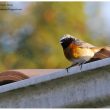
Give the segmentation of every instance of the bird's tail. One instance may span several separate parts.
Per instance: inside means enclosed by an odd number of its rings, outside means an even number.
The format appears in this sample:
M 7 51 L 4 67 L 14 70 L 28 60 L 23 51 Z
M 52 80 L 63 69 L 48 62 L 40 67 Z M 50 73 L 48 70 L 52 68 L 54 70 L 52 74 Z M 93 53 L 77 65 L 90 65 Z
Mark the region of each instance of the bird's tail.
M 99 60 L 110 57 L 110 44 L 109 46 L 103 47 L 98 47 L 100 48 L 96 47 L 92 48 L 92 49 L 95 53 L 94 57 L 90 59 L 90 61 L 88 62 L 90 62 L 94 61 Z

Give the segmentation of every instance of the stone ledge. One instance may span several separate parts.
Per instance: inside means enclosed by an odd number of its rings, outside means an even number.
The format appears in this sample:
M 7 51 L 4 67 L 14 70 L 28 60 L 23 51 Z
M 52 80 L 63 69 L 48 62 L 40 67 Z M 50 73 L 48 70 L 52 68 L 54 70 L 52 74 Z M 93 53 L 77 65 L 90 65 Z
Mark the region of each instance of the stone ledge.
M 0 99 L 1 99 L 0 103 L 0 107 L 4 107 L 23 108 L 23 107 L 28 108 L 44 108 L 63 107 L 98 107 L 109 106 L 110 104 L 110 58 L 105 59 L 93 62 L 86 64 L 84 64 L 82 70 L 80 70 L 79 66 L 74 67 L 70 68 L 68 74 L 66 70 L 61 69 L 57 69 L 51 70 L 50 74 L 48 70 L 39 70 L 39 74 L 38 74 L 27 79 L 8 84 L 0 86 Z M 28 73 L 24 70 L 13 70 L 16 71 L 24 71 L 24 73 Z M 34 70 L 34 72 L 36 71 L 38 70 Z

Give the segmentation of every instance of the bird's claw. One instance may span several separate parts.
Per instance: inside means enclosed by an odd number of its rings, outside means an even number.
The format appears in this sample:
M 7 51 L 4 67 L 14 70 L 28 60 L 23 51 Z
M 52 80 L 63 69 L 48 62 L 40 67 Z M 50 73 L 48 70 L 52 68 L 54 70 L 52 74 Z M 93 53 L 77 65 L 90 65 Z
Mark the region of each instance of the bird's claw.
M 68 73 L 68 69 L 70 68 L 66 68 L 67 73 Z
M 70 66 L 66 68 L 68 74 L 69 67 L 70 68 L 74 66 L 78 64 L 76 63 L 74 64 L 73 64 Z

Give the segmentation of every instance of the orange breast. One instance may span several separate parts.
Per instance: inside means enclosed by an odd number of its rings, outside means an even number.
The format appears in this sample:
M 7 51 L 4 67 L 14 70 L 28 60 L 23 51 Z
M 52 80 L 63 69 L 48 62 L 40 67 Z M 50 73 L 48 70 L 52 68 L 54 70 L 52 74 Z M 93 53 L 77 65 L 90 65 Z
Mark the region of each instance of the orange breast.
M 80 47 L 74 44 L 70 44 L 69 47 L 70 49 L 71 47 L 71 53 L 73 58 L 79 58 L 80 56 L 81 49 L 79 48 Z
M 65 57 L 69 60 L 72 61 L 70 60 L 76 59 L 80 57 L 80 49 L 77 45 L 71 44 L 64 50 Z

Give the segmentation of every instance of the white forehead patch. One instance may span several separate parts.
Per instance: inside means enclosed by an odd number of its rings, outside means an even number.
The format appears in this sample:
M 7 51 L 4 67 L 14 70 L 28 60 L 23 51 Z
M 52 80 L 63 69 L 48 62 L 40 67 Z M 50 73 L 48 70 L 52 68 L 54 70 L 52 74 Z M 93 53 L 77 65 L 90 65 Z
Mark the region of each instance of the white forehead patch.
M 61 42 L 65 39 L 71 38 L 75 39 L 76 38 L 68 34 L 66 34 L 60 39 L 60 43 L 63 43 Z

